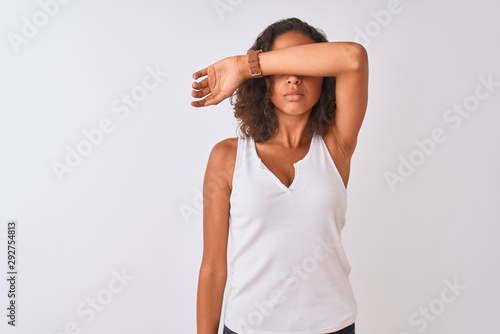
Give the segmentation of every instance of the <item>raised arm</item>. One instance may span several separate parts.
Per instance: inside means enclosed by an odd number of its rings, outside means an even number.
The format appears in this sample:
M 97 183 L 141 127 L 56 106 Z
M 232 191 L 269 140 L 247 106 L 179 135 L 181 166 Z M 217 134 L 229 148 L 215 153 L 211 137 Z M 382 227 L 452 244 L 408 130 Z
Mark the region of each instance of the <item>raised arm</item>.
M 265 76 L 279 74 L 292 74 L 308 76 L 335 76 L 358 69 L 363 60 L 360 56 L 360 49 L 365 50 L 360 44 L 352 42 L 329 42 L 325 43 L 316 43 L 300 45 L 261 53 L 259 57 L 262 74 Z M 192 96 L 198 98 L 206 98 L 190 103 L 196 107 L 215 105 L 231 95 L 239 86 L 244 81 L 252 78 L 248 66 L 248 55 L 239 55 L 225 58 L 193 74 L 195 80 L 207 76 L 201 81 L 192 83 Z
M 357 137 L 363 121 L 366 112 L 368 97 L 368 88 L 369 74 L 368 59 L 366 51 L 361 45 L 353 56 L 356 60 L 356 65 L 353 70 L 344 72 L 336 76 L 336 86 L 335 90 L 336 100 L 336 107 L 335 124 L 330 128 L 335 134 L 343 146 L 348 157 L 351 157 L 355 149 L 357 142 Z
M 368 90 L 368 59 L 366 50 L 362 45 L 354 42 L 325 42 L 300 45 L 261 53 L 259 59 L 262 74 L 266 76 L 280 74 L 291 74 L 309 76 L 336 77 L 336 122 L 330 131 L 335 131 L 336 138 L 341 142 L 346 152 L 351 155 L 355 148 L 359 131 L 366 111 Z M 193 82 L 192 96 L 204 99 L 190 103 L 196 107 L 214 105 L 227 98 L 237 89 L 242 82 L 252 78 L 248 66 L 248 55 L 240 55 L 226 58 L 210 66 L 193 74 L 195 80 L 208 75 L 208 77 L 198 82 Z
M 336 100 L 336 110 L 335 123 L 330 130 L 343 147 L 346 154 L 349 158 L 353 153 L 357 142 L 357 137 L 365 115 L 368 96 L 368 59 L 366 50 L 361 44 L 350 42 L 329 42 L 300 45 L 259 54 L 259 61 L 263 75 L 290 74 L 309 76 L 321 76 L 325 77 L 336 76 L 336 86 L 335 90 Z M 252 78 L 247 66 L 243 66 L 240 70 L 247 80 Z M 248 55 L 244 55 L 240 64 L 248 64 Z
M 295 46 L 272 51 L 264 52 L 259 55 L 259 61 L 263 76 L 282 74 L 291 74 L 307 76 L 337 76 L 343 73 L 353 71 L 359 68 L 363 60 L 360 56 L 360 52 L 365 49 L 360 44 L 353 42 L 329 42 L 325 43 L 314 43 Z M 245 79 L 252 79 L 248 66 L 248 55 L 242 55 L 241 60 L 242 67 L 240 70 Z

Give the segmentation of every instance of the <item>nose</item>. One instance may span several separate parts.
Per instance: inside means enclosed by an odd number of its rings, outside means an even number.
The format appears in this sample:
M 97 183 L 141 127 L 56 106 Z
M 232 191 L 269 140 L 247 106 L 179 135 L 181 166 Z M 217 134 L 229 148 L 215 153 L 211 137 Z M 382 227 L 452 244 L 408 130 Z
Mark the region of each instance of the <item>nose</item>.
M 294 75 L 290 75 L 286 78 L 286 82 L 289 84 L 299 84 L 301 83 L 301 79 L 300 76 Z

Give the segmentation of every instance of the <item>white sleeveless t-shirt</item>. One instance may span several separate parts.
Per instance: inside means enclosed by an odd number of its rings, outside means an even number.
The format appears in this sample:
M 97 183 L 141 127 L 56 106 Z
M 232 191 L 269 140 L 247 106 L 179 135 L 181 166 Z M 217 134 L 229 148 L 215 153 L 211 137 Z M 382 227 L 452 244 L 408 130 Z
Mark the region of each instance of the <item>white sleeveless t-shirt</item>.
M 339 330 L 356 322 L 357 304 L 349 280 L 350 266 L 341 243 L 341 232 L 345 223 L 347 204 L 347 190 L 323 139 L 319 134 L 315 134 L 305 157 L 294 164 L 295 176 L 288 188 L 260 161 L 253 138 L 239 138 L 230 199 L 228 266 L 228 289 L 224 311 L 224 324 L 231 330 L 239 334 L 323 334 Z

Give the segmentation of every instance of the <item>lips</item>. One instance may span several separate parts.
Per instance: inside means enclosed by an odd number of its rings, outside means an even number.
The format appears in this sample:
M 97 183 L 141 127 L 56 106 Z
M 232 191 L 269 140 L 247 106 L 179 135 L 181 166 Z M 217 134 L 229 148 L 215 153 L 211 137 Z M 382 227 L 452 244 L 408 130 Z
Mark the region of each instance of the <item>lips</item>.
M 284 94 L 285 96 L 288 95 L 303 95 L 305 94 L 301 91 L 297 90 L 291 90 L 289 91 Z
M 284 96 L 286 100 L 291 101 L 297 101 L 303 97 L 304 95 L 305 94 L 300 91 L 296 90 L 293 90 L 286 92 Z

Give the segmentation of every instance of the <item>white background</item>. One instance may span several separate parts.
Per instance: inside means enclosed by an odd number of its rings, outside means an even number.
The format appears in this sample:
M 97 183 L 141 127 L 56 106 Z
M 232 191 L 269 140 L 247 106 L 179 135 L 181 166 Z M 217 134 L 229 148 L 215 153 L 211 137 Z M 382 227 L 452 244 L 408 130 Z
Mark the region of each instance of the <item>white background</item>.
M 217 142 L 237 135 L 235 118 L 228 99 L 216 106 L 197 109 L 190 106 L 192 74 L 225 57 L 245 54 L 265 26 L 293 15 L 324 31 L 330 41 L 359 41 L 368 51 L 370 71 L 369 103 L 352 162 L 348 191 L 348 217 L 342 240 L 352 268 L 351 281 L 358 303 L 357 333 L 433 334 L 494 332 L 500 325 L 499 288 L 499 166 L 500 46 L 498 42 L 500 4 L 495 1 L 438 1 L 418 0 L 384 1 L 252 1 L 248 0 L 192 1 L 127 0 L 117 1 L 2 1 L 0 5 L 0 257 L 2 271 L 0 285 L 0 329 L 4 333 L 196 333 L 196 291 L 203 244 L 202 233 L 201 188 L 208 155 Z M 8 220 L 18 221 L 18 266 L 17 327 L 7 326 L 6 237 Z M 126 114 L 122 94 L 139 93 L 148 68 L 165 73 L 156 86 Z M 422 158 L 405 179 L 391 188 L 385 174 L 397 173 L 401 159 Z M 59 178 L 52 165 L 65 163 L 69 151 L 78 147 L 88 154 Z M 430 138 L 435 128 L 441 128 L 446 139 L 425 155 L 415 142 Z M 83 132 L 95 129 L 106 118 L 113 129 L 89 147 Z M 454 105 L 472 110 L 458 125 L 443 118 Z M 89 301 L 98 297 L 106 303 L 91 320 Z M 124 285 L 114 281 L 114 270 L 130 276 Z M 481 84 L 480 77 L 497 82 L 489 90 Z M 462 286 L 455 294 L 447 288 L 447 281 Z M 44 14 L 43 4 L 51 4 L 52 16 Z M 483 99 L 476 99 L 476 87 Z M 35 30 L 25 27 L 36 22 Z

